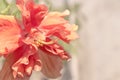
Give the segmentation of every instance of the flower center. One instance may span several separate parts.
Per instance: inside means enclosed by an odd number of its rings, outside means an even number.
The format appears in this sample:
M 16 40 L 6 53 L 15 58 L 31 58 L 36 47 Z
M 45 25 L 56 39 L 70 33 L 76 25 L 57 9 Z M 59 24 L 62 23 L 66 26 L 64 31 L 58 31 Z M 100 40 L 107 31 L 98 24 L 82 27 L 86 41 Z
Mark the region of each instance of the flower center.
M 47 41 L 46 38 L 47 38 L 44 34 L 44 33 L 38 30 L 33 28 L 34 29 L 31 29 L 30 33 L 25 35 L 25 40 L 24 41 L 28 43 L 33 44 L 38 47 L 40 46 L 52 44 L 55 42 L 52 40 Z

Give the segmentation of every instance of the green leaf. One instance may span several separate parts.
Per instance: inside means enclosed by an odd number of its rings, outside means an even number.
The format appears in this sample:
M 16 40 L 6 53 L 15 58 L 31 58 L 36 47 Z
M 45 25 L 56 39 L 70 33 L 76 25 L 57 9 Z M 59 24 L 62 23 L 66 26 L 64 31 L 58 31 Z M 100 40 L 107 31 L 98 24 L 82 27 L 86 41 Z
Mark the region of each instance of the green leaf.
M 9 4 L 5 1 L 7 0 L 0 0 L 0 14 L 4 14 L 7 10 L 6 8 L 10 7 L 8 6 Z
M 13 15 L 18 18 L 21 18 L 21 16 L 20 12 L 17 7 L 15 2 L 11 2 L 13 3 L 10 3 L 9 14 L 9 15 Z

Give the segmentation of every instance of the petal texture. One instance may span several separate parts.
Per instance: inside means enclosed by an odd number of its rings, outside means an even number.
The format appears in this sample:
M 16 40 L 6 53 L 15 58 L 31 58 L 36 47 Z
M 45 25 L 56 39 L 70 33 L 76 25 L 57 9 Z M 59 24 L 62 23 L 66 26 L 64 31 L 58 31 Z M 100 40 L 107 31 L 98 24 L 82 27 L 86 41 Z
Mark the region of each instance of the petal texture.
M 21 30 L 18 24 L 17 23 L 17 22 L 13 16 L 8 16 L 0 15 L 0 54 L 5 54 L 9 53 L 13 51 L 17 48 L 19 47 L 20 43 L 21 34 Z
M 37 52 L 36 54 L 36 49 L 31 45 L 25 45 L 21 47 L 16 50 L 13 55 L 15 56 L 15 60 L 16 60 L 12 66 L 13 74 L 14 78 L 19 77 L 17 76 L 24 77 L 26 75 L 30 76 L 32 72 L 33 69 L 36 70 L 40 71 L 41 67 L 40 57 L 39 59 Z M 37 64 L 37 69 L 35 69 L 35 68 Z
M 48 8 L 44 5 L 35 4 L 33 1 L 34 0 L 17 0 L 16 2 L 18 7 L 22 14 L 23 24 L 24 24 L 24 28 L 28 31 L 33 27 L 36 27 L 40 24 L 42 20 L 45 16 L 48 11 Z
M 62 12 L 64 13 L 56 12 L 52 12 L 48 13 L 42 21 L 39 27 L 38 28 L 43 32 L 47 35 L 45 36 L 50 36 L 48 37 L 53 36 L 55 36 L 59 38 L 68 43 L 70 41 L 77 38 L 79 36 L 74 32 L 77 30 L 77 26 L 76 25 L 72 25 L 68 23 L 68 21 L 63 18 L 70 13 L 69 12 L 68 10 L 66 11 Z
M 52 44 L 44 45 L 38 48 L 40 49 L 48 54 L 58 56 L 63 60 L 70 60 L 71 57 L 70 56 L 62 47 L 63 46 L 61 46 L 55 42 Z
M 56 78 L 61 76 L 61 73 L 60 72 L 62 68 L 62 61 L 58 56 L 50 55 L 49 55 L 44 52 L 40 50 L 39 51 L 39 55 L 42 62 L 42 70 L 41 70 L 43 74 L 47 77 L 52 78 Z
M 11 68 L 15 60 L 15 58 L 13 54 L 9 54 L 6 58 L 6 59 L 3 66 L 1 71 L 0 72 L 0 80 L 29 80 L 29 76 L 25 75 L 27 76 L 24 76 L 24 78 L 19 77 L 15 78 L 13 76 L 13 72 L 12 68 Z

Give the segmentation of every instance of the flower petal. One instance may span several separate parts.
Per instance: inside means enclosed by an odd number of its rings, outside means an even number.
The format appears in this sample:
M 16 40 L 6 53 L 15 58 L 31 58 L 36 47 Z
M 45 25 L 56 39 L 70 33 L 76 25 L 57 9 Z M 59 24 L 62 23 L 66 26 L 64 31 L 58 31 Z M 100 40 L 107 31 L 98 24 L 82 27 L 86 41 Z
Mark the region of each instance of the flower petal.
M 60 45 L 56 44 L 53 44 L 49 45 L 45 45 L 42 47 L 40 49 L 48 53 L 49 54 L 53 55 L 58 56 L 62 59 L 64 60 L 68 60 L 69 61 L 71 57 L 70 56 Z
M 15 58 L 13 54 L 11 54 L 13 53 L 9 54 L 6 58 L 5 62 L 0 72 L 0 80 L 29 80 L 29 76 L 25 75 L 24 78 L 19 78 L 21 77 L 14 78 L 12 72 L 13 74 L 13 72 L 12 68 L 11 68 L 15 60 Z
M 20 77 L 24 77 L 25 75 L 30 76 L 32 72 L 33 68 L 34 70 L 36 65 L 40 68 L 38 69 L 41 70 L 41 62 L 39 56 L 38 58 L 38 53 L 36 52 L 36 48 L 34 46 L 30 45 L 27 45 L 25 44 L 19 48 L 15 51 L 13 55 L 15 56 L 15 60 L 13 65 L 12 66 L 13 74 L 14 78 Z M 36 70 L 38 70 L 37 68 Z
M 77 26 L 74 25 L 74 26 L 68 23 L 68 21 L 63 18 L 65 16 L 69 14 L 69 11 L 66 11 L 62 13 L 56 12 L 51 12 L 47 14 L 43 20 L 38 28 L 43 32 L 47 35 L 45 36 L 55 36 L 59 38 L 68 43 L 70 41 L 77 38 L 76 36 L 78 35 L 76 34 L 75 33 L 76 30 L 74 29 L 77 29 Z
M 64 23 L 67 23 L 67 21 L 63 17 L 67 15 L 69 15 L 69 11 L 67 10 L 62 13 L 59 12 L 51 12 L 46 15 L 42 22 L 40 26 L 42 28 L 44 27 L 44 28 L 49 28 L 48 26 L 50 26 L 50 29 L 51 27 L 54 28 L 52 27 L 54 25 L 64 24 Z M 52 25 L 52 26 L 51 25 Z
M 45 45 L 41 46 L 39 46 L 39 50 L 40 49 L 48 54 L 55 55 L 55 56 L 59 56 L 60 58 L 64 60 L 68 60 L 69 61 L 71 57 L 64 49 L 63 47 L 58 44 L 58 43 L 54 41 L 52 44 Z M 53 41 L 51 39 L 47 38 L 46 42 L 48 42 Z
M 34 61 L 35 62 L 32 56 L 31 58 L 30 56 L 29 60 L 29 64 L 27 66 L 26 64 L 25 71 L 27 75 L 31 75 L 34 65 Z
M 13 51 L 20 46 L 19 39 L 20 41 L 21 35 L 21 30 L 17 22 L 13 16 L 0 15 L 0 54 L 5 54 L 9 53 Z
M 39 49 L 39 54 L 42 64 L 42 70 L 41 70 L 44 75 L 49 78 L 56 78 L 61 76 L 61 73 L 60 72 L 62 68 L 62 60 L 57 56 L 47 54 L 44 52 L 40 50 Z
M 16 2 L 19 10 L 20 10 L 22 14 L 23 22 L 25 28 L 28 32 L 32 27 L 35 27 L 39 25 L 46 14 L 48 10 L 46 6 L 44 5 L 38 5 L 33 2 L 33 0 L 17 0 Z

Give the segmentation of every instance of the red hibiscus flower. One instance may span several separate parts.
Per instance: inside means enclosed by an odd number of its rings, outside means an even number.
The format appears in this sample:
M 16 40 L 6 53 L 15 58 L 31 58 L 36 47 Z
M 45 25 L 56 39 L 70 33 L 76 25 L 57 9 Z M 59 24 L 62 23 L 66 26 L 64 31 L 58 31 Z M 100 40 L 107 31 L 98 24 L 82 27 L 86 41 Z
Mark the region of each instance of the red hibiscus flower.
M 17 6 L 21 12 L 22 16 L 22 24 L 18 24 L 17 20 L 12 16 L 0 16 L 0 53 L 1 55 L 5 55 L 5 58 L 6 60 L 0 73 L 0 80 L 29 80 L 29 78 L 32 72 L 32 70 L 39 71 L 40 71 L 46 76 L 50 78 L 56 78 L 60 76 L 61 74 L 60 72 L 62 68 L 62 60 L 69 60 L 70 58 L 69 54 L 62 48 L 57 41 L 60 39 L 67 43 L 68 43 L 72 40 L 77 38 L 78 37 L 76 33 L 75 32 L 77 29 L 77 27 L 78 26 L 69 24 L 67 20 L 66 20 L 63 18 L 67 15 L 69 15 L 69 11 L 66 11 L 62 13 L 56 12 L 48 12 L 48 10 L 46 6 L 44 5 L 36 4 L 31 0 L 17 0 Z

